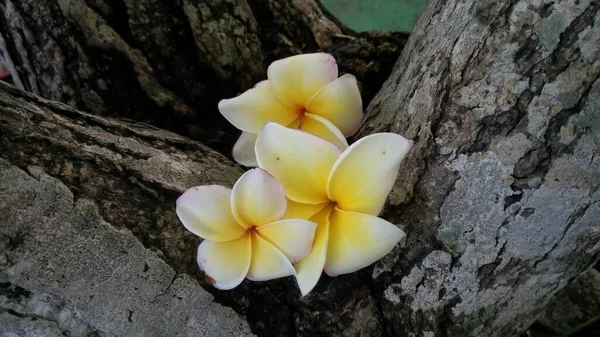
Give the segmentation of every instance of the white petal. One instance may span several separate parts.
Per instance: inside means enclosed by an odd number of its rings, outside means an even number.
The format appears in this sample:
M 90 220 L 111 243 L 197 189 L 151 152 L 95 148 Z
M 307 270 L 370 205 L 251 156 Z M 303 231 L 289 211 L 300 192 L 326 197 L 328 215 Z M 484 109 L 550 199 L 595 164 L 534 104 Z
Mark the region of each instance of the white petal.
M 331 122 L 338 127 L 344 136 L 348 137 L 356 133 L 361 125 L 363 115 L 362 112 L 362 101 L 355 76 L 346 74 L 323 87 L 311 100 L 306 107 L 307 112 L 321 116 Z
M 322 117 L 312 114 L 306 113 L 301 120 L 301 122 L 298 128 L 303 131 L 313 134 L 331 142 L 338 146 L 341 150 L 345 150 L 348 146 L 347 140 L 337 127 L 327 120 Z
M 258 234 L 279 249 L 293 263 L 305 258 L 311 251 L 315 234 L 316 224 L 308 220 L 294 219 L 287 219 L 273 222 L 257 228 Z
M 287 259 L 283 253 L 270 243 L 256 234 L 256 232 L 251 235 L 252 239 L 252 259 L 247 277 L 249 279 L 253 281 L 264 281 L 289 276 L 294 275 L 295 271 L 291 262 Z
M 203 241 L 198 248 L 197 261 L 199 266 L 211 280 L 216 288 L 224 290 L 232 289 L 241 283 L 246 276 L 249 270 L 251 261 L 251 243 L 249 234 L 246 234 L 240 238 L 232 241 L 218 243 L 208 240 Z
M 332 143 L 318 137 L 302 131 L 290 129 L 274 123 L 268 123 L 259 133 L 256 145 L 257 159 L 260 167 L 265 169 L 281 182 L 289 199 L 297 202 L 311 204 L 319 204 L 329 201 L 326 191 L 327 180 L 332 166 L 341 153 L 340 149 Z
M 401 162 L 412 146 L 412 142 L 399 135 L 391 133 L 379 133 L 362 138 L 350 146 L 339 158 L 332 169 L 328 184 L 328 191 L 329 197 L 337 202 L 340 209 L 376 215 L 381 211 L 387 197 L 395 182 Z
M 245 229 L 239 225 L 232 212 L 230 201 L 231 195 L 231 189 L 222 186 L 214 185 L 206 185 L 191 188 L 178 198 L 176 202 L 176 212 L 183 225 L 191 232 L 205 239 L 220 242 L 233 240 L 239 238 L 245 233 Z
M 280 220 L 285 211 L 287 203 L 283 186 L 271 175 L 264 170 L 259 168 L 255 168 L 246 172 L 236 183 L 233 188 L 231 196 L 231 202 L 234 216 L 241 225 L 247 228 L 264 225 L 276 220 Z
M 262 81 L 253 88 L 234 98 L 221 100 L 218 105 L 218 109 L 225 118 L 237 128 L 245 132 L 257 133 L 267 122 L 271 121 L 286 125 L 297 119 L 301 111 L 296 107 L 282 103 L 276 96 L 269 81 Z
M 355 272 L 373 263 L 389 253 L 396 244 L 405 236 L 404 232 L 389 222 L 375 216 L 360 213 L 343 211 L 336 208 L 331 214 L 330 221 L 329 241 L 327 252 L 327 260 L 324 268 L 326 273 L 331 276 Z
M 249 167 L 254 167 L 258 166 L 256 158 L 255 149 L 255 145 L 258 134 L 246 132 L 242 132 L 242 133 L 238 140 L 235 144 L 232 151 L 232 156 L 235 161 L 244 166 Z
M 295 264 L 297 273 L 296 278 L 301 292 L 303 296 L 309 293 L 317 284 L 323 271 L 327 256 L 327 249 L 329 238 L 329 216 L 332 210 L 332 207 L 326 207 L 309 220 L 317 224 L 313 248 L 310 254 L 304 259 Z
M 328 54 L 320 53 L 298 55 L 279 60 L 274 62 L 269 66 L 267 71 L 269 80 L 273 87 L 275 92 L 281 101 L 285 102 L 289 102 L 294 105 L 304 107 L 314 95 L 316 93 L 327 84 L 337 78 L 338 74 L 338 70 L 335 58 Z

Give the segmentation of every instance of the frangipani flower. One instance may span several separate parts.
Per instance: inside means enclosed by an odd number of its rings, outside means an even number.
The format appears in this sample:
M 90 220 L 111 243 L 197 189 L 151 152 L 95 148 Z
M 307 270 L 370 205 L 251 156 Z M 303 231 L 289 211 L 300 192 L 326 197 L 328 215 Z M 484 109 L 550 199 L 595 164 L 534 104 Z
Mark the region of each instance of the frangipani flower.
M 311 254 L 296 264 L 297 279 L 302 295 L 307 294 L 317 283 L 323 270 L 331 276 L 354 272 L 371 264 L 383 257 L 405 236 L 404 232 L 392 224 L 378 217 L 386 199 L 394 184 L 401 162 L 412 146 L 412 142 L 397 134 L 387 133 L 375 134 L 362 138 L 343 151 L 330 142 L 305 132 L 284 127 L 275 123 L 268 123 L 257 136 L 256 153 L 259 166 L 266 170 L 281 182 L 289 200 L 287 214 L 307 218 L 317 223 L 316 234 Z
M 267 70 L 268 79 L 259 83 L 253 88 L 234 98 L 219 101 L 218 109 L 228 121 L 243 132 L 234 146 L 232 153 L 234 159 L 241 164 L 247 166 L 257 166 L 254 148 L 257 134 L 266 123 L 270 121 L 293 128 L 297 128 L 331 141 L 344 150 L 348 145 L 345 138 L 357 132 L 362 120 L 362 101 L 355 77 L 348 74 L 338 77 L 338 68 L 335 60 L 330 54 L 316 53 L 292 56 L 272 63 Z
M 316 224 L 307 220 L 295 219 L 280 220 L 286 209 L 286 199 L 282 185 L 266 171 L 256 168 L 245 173 L 236 183 L 232 189 L 216 185 L 211 185 L 194 187 L 185 192 L 177 201 L 176 212 L 183 225 L 191 232 L 205 239 L 198 248 L 197 262 L 218 289 L 232 289 L 241 283 L 245 277 L 256 282 L 294 275 L 295 271 L 292 263 L 303 259 L 311 252 Z

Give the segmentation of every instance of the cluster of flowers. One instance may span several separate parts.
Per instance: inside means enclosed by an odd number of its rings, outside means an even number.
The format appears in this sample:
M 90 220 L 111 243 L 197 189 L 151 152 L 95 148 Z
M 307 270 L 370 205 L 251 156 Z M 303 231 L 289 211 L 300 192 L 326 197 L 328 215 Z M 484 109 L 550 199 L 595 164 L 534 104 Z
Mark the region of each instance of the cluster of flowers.
M 351 75 L 338 76 L 337 64 L 333 56 L 323 53 L 299 55 L 276 61 L 268 67 L 268 78 L 237 97 L 221 101 L 218 108 L 225 118 L 243 132 L 233 149 L 233 159 L 245 166 L 259 166 L 242 175 L 232 188 L 214 185 L 192 187 L 177 200 L 176 210 L 181 221 L 188 230 L 204 239 L 198 248 L 197 262 L 217 289 L 232 289 L 245 279 L 260 281 L 295 275 L 302 295 L 309 293 L 317 283 L 323 271 L 332 276 L 354 272 L 375 262 L 387 254 L 406 235 L 398 227 L 378 217 L 395 181 L 401 162 L 412 146 L 412 142 L 397 134 L 381 133 L 363 137 L 350 146 L 345 139 L 358 131 L 362 120 L 362 102 L 356 79 Z

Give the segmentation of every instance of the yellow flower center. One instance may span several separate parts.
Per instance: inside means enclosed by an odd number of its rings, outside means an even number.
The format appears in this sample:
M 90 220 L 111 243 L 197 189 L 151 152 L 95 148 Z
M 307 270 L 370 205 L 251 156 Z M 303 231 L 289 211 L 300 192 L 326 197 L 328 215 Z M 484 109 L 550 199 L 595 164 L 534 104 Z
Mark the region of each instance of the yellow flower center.
M 297 117 L 298 124 L 297 128 L 300 129 L 301 129 L 305 122 L 305 115 L 307 112 L 306 108 L 303 106 L 299 107 L 297 109 L 298 119 Z

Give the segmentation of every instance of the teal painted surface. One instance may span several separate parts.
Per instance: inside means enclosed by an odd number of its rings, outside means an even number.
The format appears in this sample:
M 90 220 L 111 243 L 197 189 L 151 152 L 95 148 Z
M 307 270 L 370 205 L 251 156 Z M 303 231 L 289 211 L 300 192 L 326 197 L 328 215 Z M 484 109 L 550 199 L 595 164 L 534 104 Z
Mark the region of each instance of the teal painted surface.
M 325 7 L 341 21 L 353 30 L 360 31 L 380 30 L 385 31 L 411 31 L 420 15 L 421 15 L 426 7 L 428 0 L 321 0 Z

